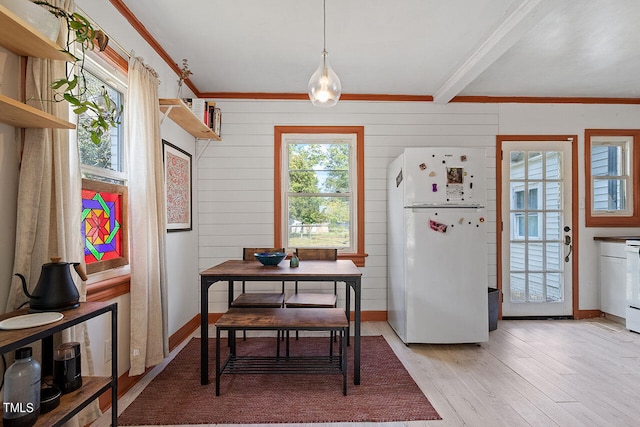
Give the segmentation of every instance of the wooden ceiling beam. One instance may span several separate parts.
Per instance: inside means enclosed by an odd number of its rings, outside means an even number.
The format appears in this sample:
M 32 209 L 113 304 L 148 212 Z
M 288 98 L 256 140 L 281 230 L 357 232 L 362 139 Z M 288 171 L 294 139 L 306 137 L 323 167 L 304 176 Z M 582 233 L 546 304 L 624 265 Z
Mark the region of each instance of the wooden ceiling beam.
M 556 5 L 555 0 L 526 0 L 511 14 L 507 16 L 500 26 L 473 52 L 467 58 L 459 68 L 454 71 L 446 81 L 436 92 L 433 96 L 434 102 L 438 104 L 447 104 L 518 41 L 532 28 L 546 16 Z

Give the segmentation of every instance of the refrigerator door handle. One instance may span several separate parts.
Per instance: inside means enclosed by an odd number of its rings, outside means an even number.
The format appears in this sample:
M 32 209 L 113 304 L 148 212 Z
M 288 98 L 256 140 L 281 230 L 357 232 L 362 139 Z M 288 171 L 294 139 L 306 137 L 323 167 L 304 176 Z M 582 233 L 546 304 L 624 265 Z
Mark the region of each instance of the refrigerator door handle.
M 483 209 L 486 207 L 482 205 L 468 204 L 413 204 L 415 205 L 404 206 L 405 209 L 464 209 Z

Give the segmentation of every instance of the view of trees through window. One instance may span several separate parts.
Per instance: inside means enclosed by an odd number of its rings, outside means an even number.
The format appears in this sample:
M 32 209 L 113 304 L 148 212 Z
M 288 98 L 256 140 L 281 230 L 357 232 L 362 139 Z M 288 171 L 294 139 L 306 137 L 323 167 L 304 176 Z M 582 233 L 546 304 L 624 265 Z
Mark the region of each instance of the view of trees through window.
M 81 162 L 86 165 L 117 171 L 122 171 L 120 147 L 121 131 L 121 126 L 111 127 L 110 132 L 102 135 L 100 144 L 95 144 L 91 139 L 90 134 L 87 128 L 94 119 L 89 111 L 78 115 L 78 126 L 77 128 Z M 87 93 L 99 103 L 102 98 L 103 87 L 111 99 L 119 105 L 122 105 L 122 94 L 102 80 L 90 73 L 85 71 L 85 80 L 87 88 Z
M 288 158 L 289 186 L 287 195 L 288 201 L 288 246 L 293 247 L 330 247 L 345 248 L 350 246 L 350 218 L 352 199 L 350 180 L 350 145 L 346 143 L 335 143 L 292 143 L 288 145 Z

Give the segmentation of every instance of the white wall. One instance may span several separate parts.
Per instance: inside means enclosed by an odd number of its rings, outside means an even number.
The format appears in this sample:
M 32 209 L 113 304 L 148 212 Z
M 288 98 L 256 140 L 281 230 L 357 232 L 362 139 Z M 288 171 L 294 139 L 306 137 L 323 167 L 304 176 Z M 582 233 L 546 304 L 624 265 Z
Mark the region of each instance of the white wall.
M 579 307 L 584 310 L 600 308 L 599 276 L 598 267 L 598 248 L 593 236 L 640 236 L 640 228 L 613 228 L 585 227 L 585 187 L 584 130 L 589 128 L 602 129 L 635 129 L 639 128 L 640 105 L 596 105 L 562 104 L 501 104 L 499 108 L 500 120 L 499 134 L 531 135 L 546 134 L 574 134 L 578 136 L 578 153 L 579 223 L 577 228 L 579 235 Z
M 369 254 L 363 272 L 362 309 L 371 311 L 386 310 L 386 172 L 388 164 L 399 155 L 404 147 L 445 146 L 482 147 L 487 148 L 488 164 L 495 164 L 495 138 L 499 125 L 498 107 L 494 104 L 460 104 L 438 105 L 426 103 L 368 102 L 342 102 L 328 110 L 315 108 L 307 101 L 259 101 L 215 100 L 222 111 L 222 142 L 210 143 L 199 161 L 199 209 L 200 231 L 199 266 L 201 270 L 229 258 L 241 258 L 241 247 L 273 245 L 273 178 L 274 170 L 273 133 L 275 125 L 346 125 L 365 126 L 365 252 Z M 224 312 L 226 308 L 226 287 L 213 285 L 210 290 L 210 312 Z M 495 171 L 490 169 L 489 176 L 488 230 L 495 230 Z M 490 259 L 495 260 L 495 235 L 490 236 Z M 495 261 L 491 261 L 489 283 L 495 286 Z
M 365 251 L 369 254 L 363 272 L 363 310 L 386 310 L 386 201 L 385 180 L 386 166 L 406 147 L 450 145 L 486 148 L 490 167 L 487 174 L 489 179 L 488 230 L 495 230 L 496 209 L 495 182 L 495 138 L 497 134 L 543 135 L 548 134 L 577 134 L 579 141 L 579 222 L 578 226 L 580 259 L 579 280 L 579 306 L 581 310 L 598 309 L 600 304 L 597 265 L 597 246 L 593 240 L 595 235 L 640 235 L 640 228 L 584 228 L 584 150 L 583 137 L 585 128 L 636 128 L 640 107 L 632 105 L 460 104 L 437 105 L 424 103 L 362 102 L 341 102 L 330 110 L 315 109 L 307 101 L 266 101 L 216 100 L 223 113 L 222 141 L 208 145 L 199 163 L 199 216 L 200 224 L 199 269 L 203 269 L 229 258 L 240 258 L 242 246 L 273 245 L 273 127 L 279 125 L 360 125 L 365 127 Z M 223 312 L 226 308 L 226 292 L 223 286 L 213 286 L 210 291 L 210 312 Z M 489 286 L 496 285 L 496 236 L 492 233 L 489 240 Z
M 100 376 L 111 376 L 111 361 L 112 357 L 111 350 L 111 325 L 109 315 L 104 315 L 88 320 L 87 325 L 90 338 L 90 346 L 94 367 L 94 371 L 93 375 Z M 130 344 L 128 338 L 130 331 L 130 294 L 117 297 L 111 301 L 118 303 L 118 324 L 117 333 L 119 338 L 118 343 L 118 374 L 122 375 L 127 372 L 130 366 L 129 360 Z
M 197 209 L 198 203 L 197 178 L 198 164 L 196 160 L 195 143 L 193 137 L 186 136 L 184 131 L 167 117 L 162 124 L 162 138 L 184 150 L 192 155 L 193 175 L 192 179 L 193 185 L 192 215 L 193 231 L 168 232 L 166 241 L 167 253 L 168 297 L 168 313 L 169 333 L 173 334 L 195 316 L 199 312 L 198 297 L 199 292 L 198 247 L 198 220 Z

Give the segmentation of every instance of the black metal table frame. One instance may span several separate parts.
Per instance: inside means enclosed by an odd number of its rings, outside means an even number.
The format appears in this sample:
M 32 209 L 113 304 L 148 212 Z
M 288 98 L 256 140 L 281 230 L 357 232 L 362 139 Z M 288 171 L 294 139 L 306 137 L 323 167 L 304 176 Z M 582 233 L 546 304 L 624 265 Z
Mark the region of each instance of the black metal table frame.
M 349 316 L 350 304 L 350 289 L 354 290 L 354 334 L 353 338 L 354 344 L 353 348 L 354 354 L 354 384 L 359 386 L 361 379 L 360 371 L 361 339 L 361 276 L 328 275 L 314 276 L 299 276 L 283 273 L 284 274 L 258 277 L 252 275 L 248 276 L 240 274 L 236 275 L 230 275 L 226 274 L 221 276 L 201 274 L 201 310 L 200 314 L 201 344 L 201 385 L 209 384 L 208 325 L 208 290 L 210 286 L 219 281 L 228 281 L 229 302 L 233 301 L 234 289 L 234 282 L 269 281 L 327 282 L 343 282 L 347 285 L 345 290 L 346 294 L 346 309 Z

